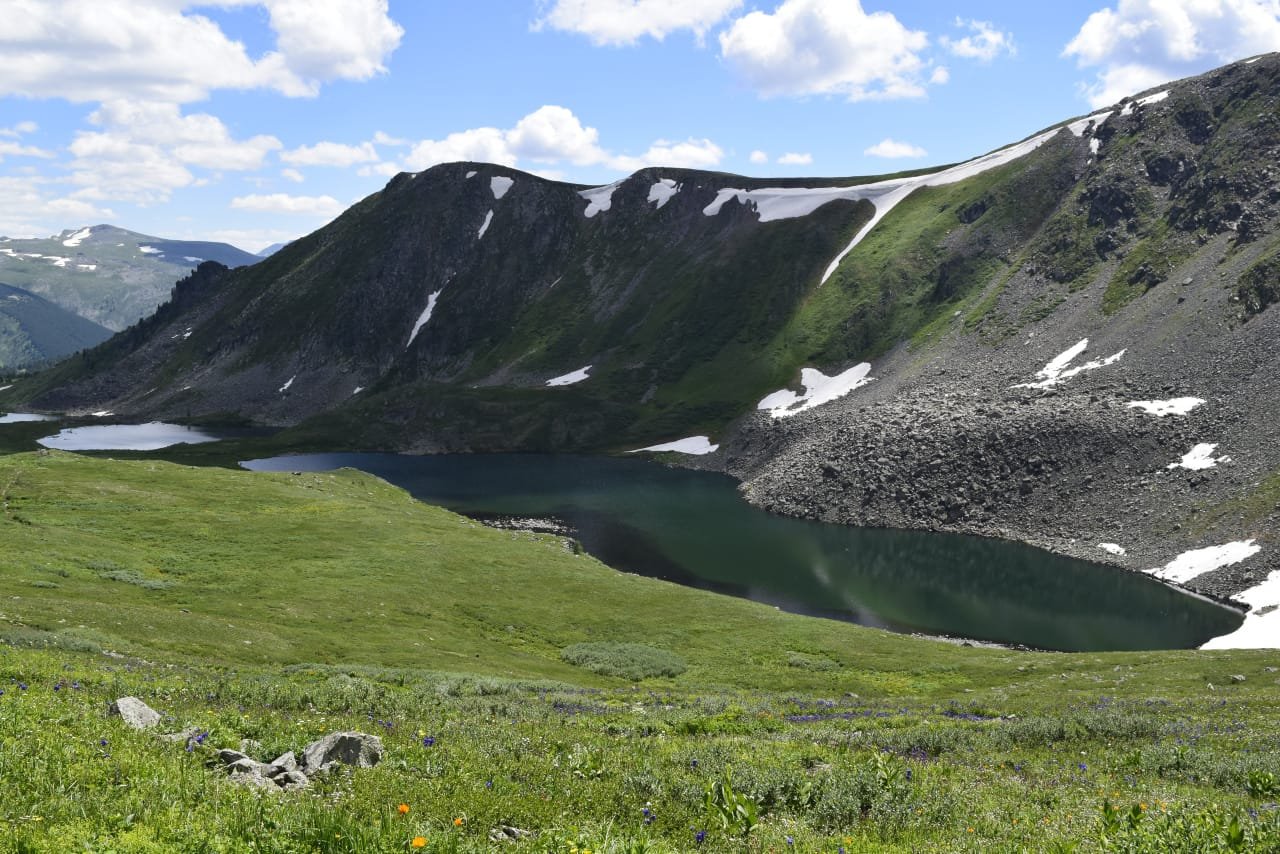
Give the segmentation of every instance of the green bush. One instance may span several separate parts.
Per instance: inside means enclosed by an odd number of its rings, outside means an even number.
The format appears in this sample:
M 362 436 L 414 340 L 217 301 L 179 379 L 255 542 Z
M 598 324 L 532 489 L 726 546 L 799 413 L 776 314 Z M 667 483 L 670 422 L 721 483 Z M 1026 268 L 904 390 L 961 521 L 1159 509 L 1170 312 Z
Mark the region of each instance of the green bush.
M 686 670 L 686 664 L 680 657 L 668 651 L 640 644 L 604 642 L 574 644 L 561 651 L 561 658 L 567 662 L 599 674 L 638 681 L 646 678 L 678 676 Z

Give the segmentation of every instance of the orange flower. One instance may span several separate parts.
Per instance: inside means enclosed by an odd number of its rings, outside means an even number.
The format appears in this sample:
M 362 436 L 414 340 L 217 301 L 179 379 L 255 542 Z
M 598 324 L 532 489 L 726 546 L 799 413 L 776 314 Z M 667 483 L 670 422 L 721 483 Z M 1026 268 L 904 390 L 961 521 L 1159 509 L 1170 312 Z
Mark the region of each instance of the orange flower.
M 460 817 L 455 817 L 453 820 L 453 825 L 458 828 L 464 824 L 464 818 Z
M 427 843 L 427 839 L 421 835 L 413 838 L 410 844 L 412 848 L 421 848 L 425 847 Z
M 398 813 L 402 815 L 407 815 L 410 811 L 410 807 L 405 803 L 401 803 L 397 808 Z

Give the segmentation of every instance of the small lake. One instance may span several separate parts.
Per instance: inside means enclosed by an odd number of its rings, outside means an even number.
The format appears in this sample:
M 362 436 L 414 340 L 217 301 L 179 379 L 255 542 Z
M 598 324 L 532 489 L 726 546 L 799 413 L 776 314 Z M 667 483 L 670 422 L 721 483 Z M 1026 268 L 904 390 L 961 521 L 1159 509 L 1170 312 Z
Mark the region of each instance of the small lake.
M 48 448 L 67 451 L 114 450 L 153 451 L 181 444 L 197 444 L 217 441 L 225 436 L 196 428 L 159 422 L 151 422 L 138 425 L 99 425 L 79 427 L 65 429 L 52 436 L 37 440 L 39 444 Z
M 756 600 L 796 613 L 838 619 L 901 632 L 925 632 L 1068 651 L 1191 648 L 1236 629 L 1244 618 L 1231 609 L 1177 591 L 1140 574 L 1067 558 L 1016 543 L 928 532 L 852 528 L 770 515 L 745 503 L 731 478 L 628 459 L 526 455 L 474 455 L 316 454 L 255 460 L 241 464 L 255 471 L 327 471 L 342 467 L 358 468 L 400 486 L 419 499 L 469 515 L 556 516 L 574 526 L 585 549 L 613 568 Z
M 6 424 L 25 423 L 39 422 L 56 420 L 51 416 L 23 413 L 9 413 L 0 415 L 0 425 Z

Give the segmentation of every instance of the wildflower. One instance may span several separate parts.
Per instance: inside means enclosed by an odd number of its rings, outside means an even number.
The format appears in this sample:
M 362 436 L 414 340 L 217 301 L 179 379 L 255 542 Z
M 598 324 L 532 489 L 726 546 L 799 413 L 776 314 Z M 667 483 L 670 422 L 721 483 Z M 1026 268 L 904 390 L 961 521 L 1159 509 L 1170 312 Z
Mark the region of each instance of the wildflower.
M 691 769 L 695 769 L 696 770 L 699 766 L 699 760 L 695 758 L 690 760 L 690 765 Z
M 29 686 L 25 683 L 21 683 L 17 684 L 20 691 L 27 691 Z
M 422 836 L 417 836 L 412 839 L 410 846 L 413 848 L 421 848 L 425 847 L 427 843 L 427 839 Z
M 422 736 L 422 743 L 423 747 L 429 748 L 434 746 L 436 741 L 434 737 L 430 736 Z
M 486 789 L 491 790 L 493 787 L 493 779 L 488 779 L 485 783 Z
M 794 845 L 794 841 L 792 836 L 789 835 L 785 837 L 786 846 L 793 847 Z
M 453 825 L 456 827 L 461 827 L 464 823 L 464 817 L 455 817 L 453 820 Z
M 701 829 L 695 832 L 695 840 L 696 844 L 701 844 L 705 841 L 706 835 L 706 831 Z
M 402 803 L 398 805 L 397 810 L 400 815 L 407 815 L 410 811 L 410 807 L 406 803 Z

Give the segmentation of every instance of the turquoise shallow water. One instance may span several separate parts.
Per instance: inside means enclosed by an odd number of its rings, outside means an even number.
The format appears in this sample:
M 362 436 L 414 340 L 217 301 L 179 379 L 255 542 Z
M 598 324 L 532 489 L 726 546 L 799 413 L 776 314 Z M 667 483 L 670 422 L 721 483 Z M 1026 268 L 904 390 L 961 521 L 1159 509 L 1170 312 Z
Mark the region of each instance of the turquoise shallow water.
M 315 454 L 245 462 L 246 469 L 278 471 L 358 468 L 402 487 L 421 500 L 467 514 L 555 515 L 573 524 L 585 549 L 614 568 L 744 597 L 792 611 L 900 631 L 936 633 L 1058 650 L 1082 651 L 1189 648 L 1239 627 L 1243 617 L 1233 610 L 1179 592 L 1142 575 L 1055 555 L 1016 543 L 929 532 L 850 528 L 770 515 L 745 503 L 731 478 L 628 459 L 529 455 L 475 455 Z

